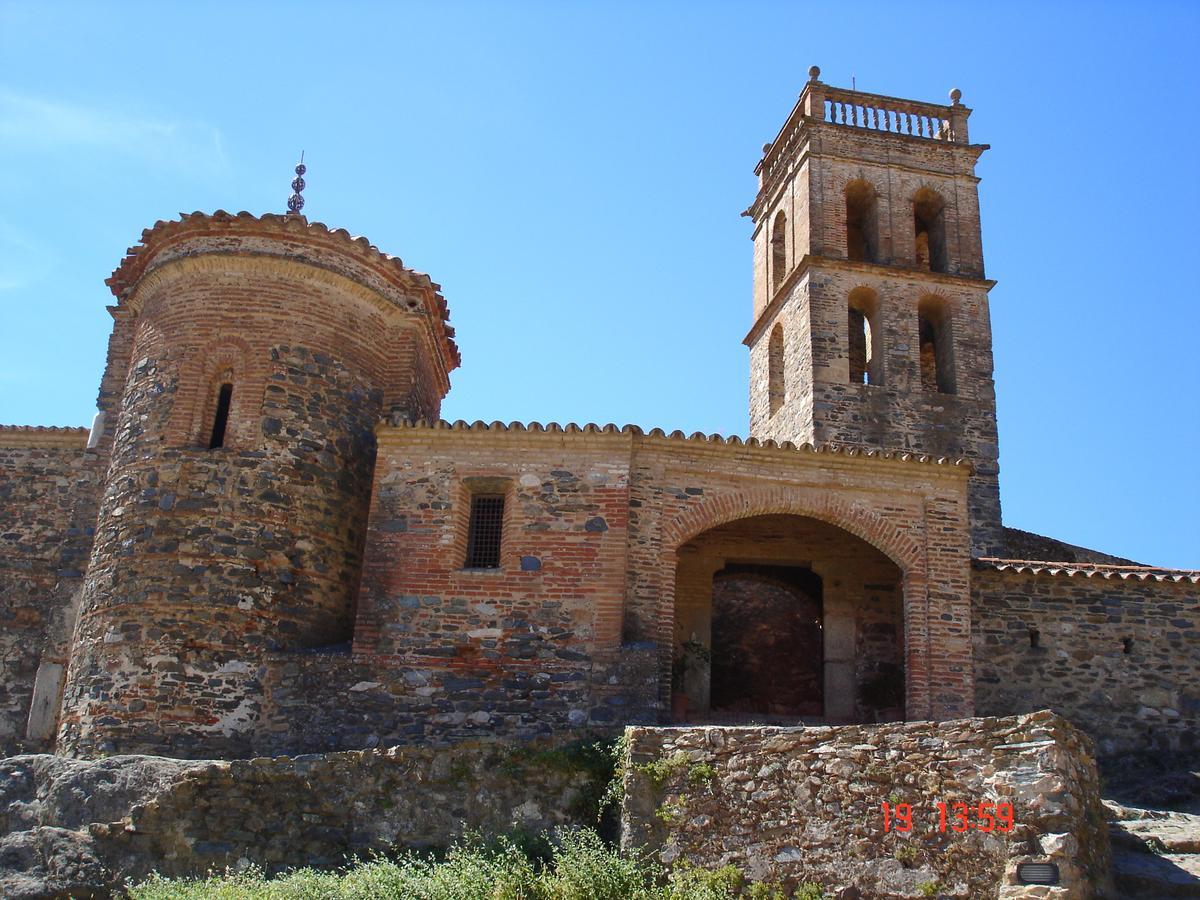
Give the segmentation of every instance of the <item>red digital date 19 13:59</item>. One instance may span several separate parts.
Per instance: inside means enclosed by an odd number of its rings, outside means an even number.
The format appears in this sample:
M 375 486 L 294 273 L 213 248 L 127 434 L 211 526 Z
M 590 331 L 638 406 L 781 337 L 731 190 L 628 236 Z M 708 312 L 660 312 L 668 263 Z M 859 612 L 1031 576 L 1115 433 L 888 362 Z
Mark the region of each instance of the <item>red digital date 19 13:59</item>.
M 1013 805 L 1008 802 L 982 801 L 974 804 L 938 801 L 930 812 L 936 815 L 936 825 L 938 833 L 975 831 L 1008 833 L 1012 831 L 1015 825 Z M 911 832 L 914 826 L 912 804 L 882 802 L 883 832 Z

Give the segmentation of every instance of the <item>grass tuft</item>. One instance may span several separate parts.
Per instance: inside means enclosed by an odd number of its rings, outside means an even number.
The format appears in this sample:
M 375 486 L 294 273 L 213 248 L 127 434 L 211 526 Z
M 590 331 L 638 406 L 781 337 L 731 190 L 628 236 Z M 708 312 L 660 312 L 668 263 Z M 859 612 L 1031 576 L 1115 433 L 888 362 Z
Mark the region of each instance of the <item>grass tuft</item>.
M 511 837 L 488 841 L 477 835 L 467 835 L 440 856 L 410 852 L 394 859 L 378 857 L 353 864 L 336 873 L 303 868 L 271 879 L 257 868 L 194 879 L 170 879 L 155 875 L 127 888 L 130 900 L 727 900 L 783 897 L 774 887 L 748 884 L 734 865 L 708 870 L 681 863 L 669 872 L 646 852 L 620 853 L 589 828 L 555 833 L 547 856 L 532 855 Z

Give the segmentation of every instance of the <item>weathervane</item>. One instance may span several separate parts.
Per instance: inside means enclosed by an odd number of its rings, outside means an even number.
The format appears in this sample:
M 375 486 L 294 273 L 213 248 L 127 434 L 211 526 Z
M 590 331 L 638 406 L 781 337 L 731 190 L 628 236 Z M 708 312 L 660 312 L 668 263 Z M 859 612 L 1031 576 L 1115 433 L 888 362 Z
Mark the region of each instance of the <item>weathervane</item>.
M 304 152 L 302 151 L 300 161 L 295 168 L 296 177 L 291 183 L 293 193 L 287 203 L 288 209 L 291 214 L 299 215 L 304 205 L 304 199 L 301 193 L 304 189 L 306 185 L 305 181 L 303 177 L 306 171 L 306 167 L 303 162 L 304 156 Z

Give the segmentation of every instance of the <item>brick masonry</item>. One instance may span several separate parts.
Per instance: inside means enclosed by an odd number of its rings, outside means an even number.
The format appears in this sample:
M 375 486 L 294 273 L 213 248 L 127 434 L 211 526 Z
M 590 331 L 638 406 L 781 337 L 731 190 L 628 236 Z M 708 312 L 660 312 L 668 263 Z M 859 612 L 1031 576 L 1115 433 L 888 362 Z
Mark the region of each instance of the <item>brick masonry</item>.
M 495 665 L 514 672 L 531 664 L 550 670 L 585 664 L 593 654 L 649 644 L 659 648 L 658 699 L 665 706 L 672 654 L 697 626 L 689 610 L 706 599 L 689 592 L 684 558 L 692 555 L 694 538 L 728 523 L 763 516 L 807 517 L 826 523 L 823 540 L 868 551 L 885 565 L 904 604 L 903 633 L 921 636 L 907 645 L 908 706 L 914 715 L 943 717 L 970 713 L 965 491 L 968 470 L 952 463 L 829 453 L 594 429 L 569 432 L 478 426 L 470 428 L 406 427 L 381 431 L 355 652 L 384 654 L 428 666 Z M 467 484 L 477 477 L 507 490 L 505 541 L 499 570 L 463 570 Z M 869 569 L 855 575 L 832 555 L 830 576 L 869 578 Z M 856 488 L 829 491 L 852 473 Z M 804 552 L 794 545 L 782 547 L 783 561 Z M 714 548 L 707 554 L 758 552 Z

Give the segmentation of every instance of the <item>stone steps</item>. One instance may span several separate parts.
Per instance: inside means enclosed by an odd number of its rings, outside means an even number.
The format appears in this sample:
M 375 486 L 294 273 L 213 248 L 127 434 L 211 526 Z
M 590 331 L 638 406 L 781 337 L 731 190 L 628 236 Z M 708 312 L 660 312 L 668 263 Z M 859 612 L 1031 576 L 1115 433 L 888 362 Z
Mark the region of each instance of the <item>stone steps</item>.
M 1136 898 L 1200 898 L 1200 858 L 1192 854 L 1169 854 L 1157 855 L 1147 852 L 1127 852 L 1114 850 L 1113 857 L 1114 880 L 1120 892 L 1118 896 L 1132 900 Z
M 1141 809 L 1106 802 L 1110 818 L 1109 832 L 1112 845 L 1114 880 L 1121 898 L 1200 898 L 1200 815 L 1165 810 Z

